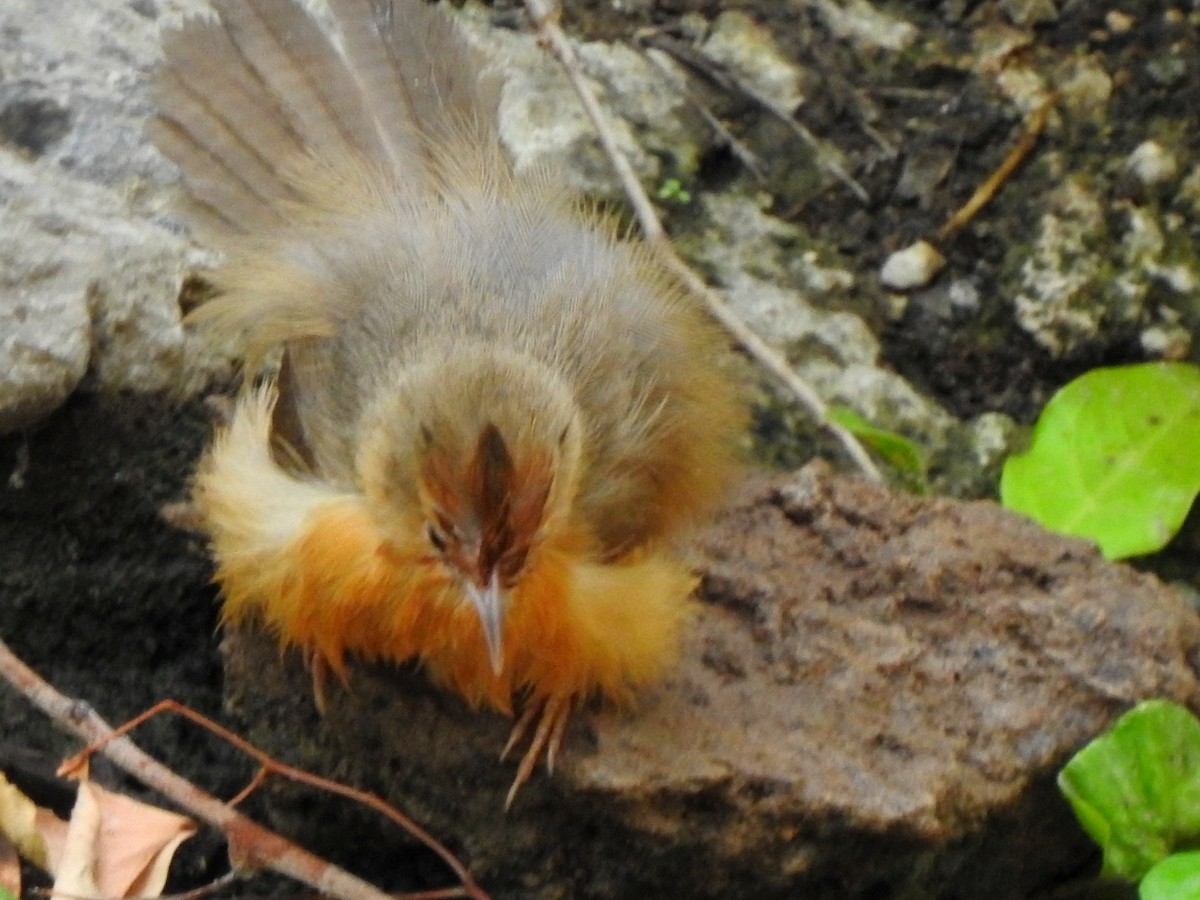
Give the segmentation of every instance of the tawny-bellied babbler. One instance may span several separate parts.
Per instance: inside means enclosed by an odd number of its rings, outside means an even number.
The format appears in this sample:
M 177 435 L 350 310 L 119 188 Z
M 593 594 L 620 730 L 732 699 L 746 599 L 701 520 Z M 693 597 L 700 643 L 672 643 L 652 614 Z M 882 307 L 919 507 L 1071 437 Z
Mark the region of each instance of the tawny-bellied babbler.
M 421 663 L 431 676 L 470 701 L 511 713 L 514 698 L 525 705 L 510 745 L 538 722 L 512 788 L 515 792 L 544 753 L 551 764 L 572 705 L 595 692 L 619 701 L 662 672 L 673 656 L 694 579 L 672 553 L 671 539 L 714 501 L 733 473 L 731 445 L 742 420 L 734 390 L 718 372 L 719 337 L 645 247 L 618 238 L 614 224 L 580 206 L 545 172 L 515 173 L 496 136 L 497 84 L 446 14 L 417 0 L 328 0 L 338 36 L 334 43 L 294 0 L 215 0 L 216 18 L 191 21 L 166 37 L 154 140 L 184 173 L 195 224 L 226 258 L 213 279 L 219 294 L 197 314 L 223 338 L 240 338 L 251 366 L 282 345 L 284 360 L 275 381 L 246 391 L 200 466 L 193 494 L 212 544 L 228 622 L 257 617 L 280 637 L 344 678 L 346 656 Z

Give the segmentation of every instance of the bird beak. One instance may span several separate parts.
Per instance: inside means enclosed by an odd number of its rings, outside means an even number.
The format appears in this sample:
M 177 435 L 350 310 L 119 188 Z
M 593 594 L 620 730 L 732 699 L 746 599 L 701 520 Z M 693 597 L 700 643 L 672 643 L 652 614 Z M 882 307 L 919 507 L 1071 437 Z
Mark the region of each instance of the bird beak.
M 497 573 L 493 572 L 486 587 L 480 588 L 470 582 L 465 583 L 465 589 L 479 616 L 488 649 L 493 671 L 497 676 L 502 672 L 504 660 L 503 635 L 503 620 L 507 605 L 507 595 L 499 586 Z

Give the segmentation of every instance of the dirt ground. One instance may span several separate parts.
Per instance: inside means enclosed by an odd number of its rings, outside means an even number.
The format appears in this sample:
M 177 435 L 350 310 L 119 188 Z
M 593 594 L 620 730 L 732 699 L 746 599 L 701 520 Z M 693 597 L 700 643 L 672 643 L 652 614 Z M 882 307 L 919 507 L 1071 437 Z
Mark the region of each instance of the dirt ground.
M 1161 131 L 1178 136 L 1182 159 L 1194 160 L 1200 149 L 1200 29 L 1186 2 L 1026 3 L 961 0 L 876 4 L 919 26 L 920 36 L 912 51 L 899 57 L 833 40 L 814 4 L 795 0 L 720 2 L 716 0 L 651 0 L 625 3 L 593 2 L 567 4 L 566 24 L 574 30 L 612 40 L 627 39 L 640 29 L 678 30 L 681 16 L 742 9 L 767 26 L 778 44 L 812 76 L 808 99 L 796 115 L 811 131 L 838 146 L 871 199 L 864 203 L 832 184 L 814 184 L 795 175 L 801 147 L 735 97 L 711 95 L 716 109 L 732 117 L 737 134 L 764 154 L 775 213 L 803 227 L 864 268 L 878 267 L 890 252 L 935 232 L 1004 159 L 1028 120 L 979 75 L 976 50 L 991 28 L 1026 28 L 1030 39 L 1012 53 L 1045 74 L 1053 89 L 1057 67 L 1075 54 L 1090 57 L 1114 77 L 1111 99 L 1103 117 L 1074 117 L 1069 110 L 1043 133 L 1033 153 L 971 225 L 942 247 L 952 272 L 973 278 L 986 301 L 973 316 L 947 315 L 927 297 L 916 296 L 897 319 L 869 292 L 852 306 L 883 334 L 887 362 L 961 418 L 999 410 L 1028 425 L 1055 389 L 1089 367 L 1143 360 L 1150 355 L 1137 345 L 1135 323 L 1106 333 L 1070 354 L 1054 356 L 1015 324 L 1001 288 L 1012 257 L 1028 249 L 1033 219 L 1042 211 L 1045 196 L 1065 175 L 1052 160 L 1067 158 L 1071 172 L 1084 172 L 1107 197 L 1117 199 L 1139 192 L 1122 170 L 1124 159 L 1139 143 Z M 938 176 L 927 179 L 919 196 L 904 196 L 898 185 L 903 168 L 915 160 L 936 161 Z M 718 188 L 745 176 L 727 154 L 717 153 L 702 168 L 702 178 Z M 1196 240 L 1200 225 L 1182 197 L 1158 199 L 1188 213 L 1180 239 Z M 1152 64 L 1165 53 L 1186 63 L 1169 76 Z M 1129 28 L 1114 33 L 1107 17 L 1116 11 Z M 1182 310 L 1192 328 L 1200 312 L 1191 303 Z M 1040 7 L 1046 20 L 1029 26 L 1020 11 L 1033 18 Z M 876 138 L 899 151 L 891 159 Z

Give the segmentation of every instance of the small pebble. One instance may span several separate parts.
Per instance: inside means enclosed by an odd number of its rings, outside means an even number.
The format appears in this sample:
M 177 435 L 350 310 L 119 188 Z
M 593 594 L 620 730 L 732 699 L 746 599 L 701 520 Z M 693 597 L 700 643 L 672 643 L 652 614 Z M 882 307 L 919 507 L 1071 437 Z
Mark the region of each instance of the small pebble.
M 949 286 L 947 294 L 951 307 L 958 312 L 973 314 L 978 312 L 981 306 L 981 300 L 978 288 L 969 281 L 962 279 L 957 279 Z
M 925 285 L 944 267 L 946 260 L 938 250 L 926 241 L 922 240 L 890 255 L 880 271 L 881 282 L 887 288 L 900 291 L 911 290 Z
M 1138 146 L 1130 155 L 1126 163 L 1126 170 L 1143 185 L 1150 186 L 1168 181 L 1177 175 L 1177 162 L 1173 154 L 1156 141 L 1148 139 Z
M 1111 34 L 1122 34 L 1130 31 L 1135 23 L 1135 19 L 1130 15 L 1118 10 L 1112 10 L 1107 13 L 1105 17 L 1105 24 Z

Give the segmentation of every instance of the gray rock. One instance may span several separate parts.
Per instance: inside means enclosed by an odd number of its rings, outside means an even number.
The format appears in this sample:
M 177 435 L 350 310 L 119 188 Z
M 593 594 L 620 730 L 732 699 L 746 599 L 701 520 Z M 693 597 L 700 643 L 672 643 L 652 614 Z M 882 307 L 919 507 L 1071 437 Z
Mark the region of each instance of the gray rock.
M 803 69 L 785 55 L 777 45 L 770 31 L 744 12 L 737 10 L 730 10 L 721 13 L 712 24 L 711 32 L 703 44 L 703 51 L 714 60 L 724 65 L 780 108 L 790 112 L 805 101 L 804 86 L 806 79 Z
M 921 240 L 889 255 L 882 266 L 879 274 L 880 282 L 888 289 L 899 291 L 907 291 L 927 285 L 946 264 L 945 257 L 929 242 Z
M 861 0 L 815 0 L 813 6 L 819 13 L 835 36 L 867 49 L 879 49 L 896 52 L 902 52 L 910 48 L 920 37 L 919 29 L 915 25 L 879 8 L 874 4 Z
M 158 8 L 115 0 L 100 2 L 70 0 L 49 4 L 33 0 L 7 0 L 0 8 L 0 67 L 6 87 L 0 93 L 0 134 L 6 133 L 4 121 L 15 120 L 22 140 L 14 141 L 42 161 L 79 179 L 127 191 L 136 209 L 152 208 L 158 200 L 154 182 L 170 183 L 172 168 L 149 146 L 143 135 L 143 123 L 151 108 L 148 72 L 159 54 L 159 29 L 206 8 L 205 0 L 169 0 L 158 20 L 147 16 Z
M 1155 185 L 1174 179 L 1178 172 L 1178 163 L 1174 154 L 1158 141 L 1148 140 L 1138 145 L 1126 160 L 1126 170 L 1141 183 L 1148 186 Z
M 147 70 L 157 54 L 157 24 L 145 16 L 154 8 L 77 2 L 51 5 L 15 0 L 0 9 L 0 69 L 6 77 L 0 92 L 0 136 L 10 149 L 0 149 L 0 321 L 0 431 L 28 426 L 52 413 L 77 387 L 109 392 L 128 390 L 182 394 L 195 390 L 226 364 L 183 333 L 176 300 L 183 275 L 206 258 L 159 220 L 172 195 L 170 167 L 147 143 L 142 133 L 149 106 Z M 201 7 L 174 2 L 173 9 Z
M 947 412 L 898 375 L 880 364 L 880 343 L 860 316 L 829 308 L 847 300 L 860 282 L 854 271 L 833 261 L 820 264 L 819 259 L 836 260 L 836 255 L 807 238 L 803 231 L 761 211 L 756 198 L 724 194 L 702 196 L 700 203 L 708 218 L 702 242 L 684 240 L 680 245 L 721 289 L 730 305 L 751 328 L 782 350 L 800 375 L 806 379 L 826 401 L 850 407 L 877 426 L 905 435 L 919 444 L 931 459 L 947 452 L 950 447 L 973 439 L 976 433 L 959 425 Z M 988 488 L 961 474 L 955 477 L 954 488 L 975 495 Z
M 1142 339 L 1147 348 L 1187 346 L 1190 341 L 1186 330 L 1168 321 L 1152 321 L 1146 306 L 1165 287 L 1167 297 L 1186 304 L 1200 281 L 1200 261 L 1194 253 L 1180 254 L 1180 246 L 1166 240 L 1172 222 L 1155 206 L 1126 203 L 1110 221 L 1109 209 L 1085 175 L 1071 175 L 1049 195 L 1031 248 L 1011 248 L 1010 259 L 1017 268 L 1015 305 L 1018 323 L 1054 355 L 1066 355 L 1111 339 L 1111 334 L 1152 329 Z M 1116 234 L 1109 224 L 1116 220 Z
M 1072 119 L 1078 121 L 1089 120 L 1098 124 L 1106 122 L 1109 115 L 1108 105 L 1111 100 L 1114 88 L 1112 76 L 1093 58 L 1084 56 L 1072 58 L 1064 63 L 1062 74 L 1055 81 L 1062 105 Z
M 1002 0 L 1001 5 L 1013 23 L 1020 26 L 1030 26 L 1051 23 L 1057 21 L 1060 14 L 1054 0 Z
M 133 214 L 118 193 L 65 174 L 43 162 L 29 161 L 0 149 L 0 282 L 4 287 L 0 301 L 0 431 L 26 427 L 48 416 L 78 387 L 113 393 L 125 390 L 185 394 L 196 390 L 228 364 L 196 338 L 185 336 L 176 299 L 183 276 L 203 258 L 180 236 Z
M 560 66 L 527 34 L 491 29 L 479 40 L 506 76 L 500 111 L 501 137 L 519 169 L 548 167 L 561 173 L 569 187 L 581 194 L 622 201 L 625 195 L 597 136 L 597 132 Z M 584 43 L 578 49 L 584 71 L 610 119 L 615 139 L 644 185 L 655 187 L 665 178 L 694 174 L 710 136 L 698 124 L 678 86 L 682 77 L 672 63 L 659 53 L 658 58 L 668 75 L 630 47 L 616 44 Z
M 23 428 L 45 417 L 67 398 L 82 380 L 90 358 L 91 328 L 88 300 L 88 272 L 94 272 L 99 259 L 96 245 L 74 234 L 69 219 L 57 213 L 59 204 L 48 200 L 31 164 L 0 148 L 0 432 Z

